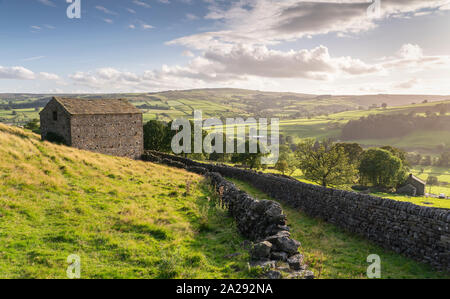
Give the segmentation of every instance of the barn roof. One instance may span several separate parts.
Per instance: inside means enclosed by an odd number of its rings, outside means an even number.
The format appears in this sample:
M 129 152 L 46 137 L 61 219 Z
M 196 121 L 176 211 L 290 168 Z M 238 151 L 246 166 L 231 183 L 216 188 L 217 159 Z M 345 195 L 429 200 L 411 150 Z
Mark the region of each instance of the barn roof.
M 426 185 L 426 182 L 425 182 L 419 178 L 415 176 L 412 174 L 410 174 L 410 178 L 424 185 Z
M 143 112 L 137 108 L 124 99 L 88 99 L 66 98 L 54 97 L 53 99 L 60 103 L 69 114 L 74 115 L 82 115 L 115 114 L 140 114 Z

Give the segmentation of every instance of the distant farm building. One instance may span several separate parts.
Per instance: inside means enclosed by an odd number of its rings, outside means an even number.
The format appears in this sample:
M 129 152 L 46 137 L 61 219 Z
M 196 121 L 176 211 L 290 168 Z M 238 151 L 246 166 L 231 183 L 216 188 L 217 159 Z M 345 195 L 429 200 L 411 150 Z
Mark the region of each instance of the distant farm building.
M 425 195 L 425 193 L 426 183 L 419 178 L 415 176 L 412 174 L 410 174 L 407 180 L 407 183 L 415 187 L 416 189 L 416 194 L 417 196 L 421 196 Z
M 135 159 L 140 157 L 143 152 L 143 123 L 142 112 L 125 100 L 113 99 L 104 99 L 98 100 L 63 98 L 54 97 L 40 113 L 41 134 L 43 140 L 51 140 L 57 138 L 67 145 L 82 149 L 111 155 L 127 157 Z

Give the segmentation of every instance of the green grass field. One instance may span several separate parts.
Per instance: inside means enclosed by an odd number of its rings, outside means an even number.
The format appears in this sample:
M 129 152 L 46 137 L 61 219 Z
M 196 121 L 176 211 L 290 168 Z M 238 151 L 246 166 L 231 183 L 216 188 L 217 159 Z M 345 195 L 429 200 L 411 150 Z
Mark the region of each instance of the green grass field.
M 38 136 L 20 129 L 0 124 L 0 278 L 66 278 L 67 256 L 77 253 L 81 258 L 81 278 L 249 278 L 254 276 L 247 268 L 248 254 L 241 246 L 242 241 L 232 220 L 225 211 L 214 207 L 214 194 L 201 177 L 184 171 L 138 161 L 92 153 L 40 141 Z M 228 260 L 223 256 L 239 252 L 240 256 Z
M 422 174 L 419 166 L 411 170 L 413 174 L 426 181 L 427 178 L 430 173 L 438 177 L 439 181 L 448 183 L 449 185 L 445 186 L 431 186 L 431 193 L 429 186 L 425 190 L 431 194 L 439 194 L 443 193 L 449 197 L 450 193 L 450 170 L 438 167 L 427 167 Z M 450 209 L 450 199 L 443 199 L 421 196 L 414 197 L 394 194 L 390 193 L 372 193 L 372 195 L 385 198 L 390 198 L 395 200 L 414 203 L 414 204 L 424 206 Z M 300 181 L 305 183 L 319 185 L 305 178 L 301 170 L 297 169 L 291 176 Z M 355 191 L 351 189 L 352 185 L 348 185 L 332 186 L 331 187 L 343 190 Z M 279 171 L 272 169 L 267 169 L 263 172 L 281 174 Z
M 397 107 L 389 107 L 386 109 L 361 110 L 349 111 L 306 119 L 293 119 L 280 121 L 280 132 L 287 136 L 292 136 L 297 143 L 305 138 L 312 138 L 323 139 L 335 137 L 339 138 L 342 128 L 348 121 L 358 119 L 373 114 L 407 114 L 413 111 L 418 113 L 422 112 L 439 103 L 448 103 L 448 101 L 443 102 L 439 102 L 401 106 Z M 408 150 L 418 150 L 422 152 L 428 152 L 435 149 L 437 145 L 443 144 L 450 148 L 450 131 L 441 131 L 437 134 L 431 131 L 418 131 L 400 138 L 371 139 L 361 140 L 350 140 L 346 142 L 356 142 L 366 147 L 372 147 L 388 145 L 394 146 Z
M 291 208 L 281 203 L 286 214 L 293 238 L 299 240 L 302 244 L 300 251 L 305 257 L 305 261 L 308 266 L 315 274 L 317 278 L 330 279 L 362 279 L 366 278 L 366 272 L 369 264 L 365 261 L 370 254 L 378 254 L 381 258 L 381 274 L 383 279 L 416 279 L 431 278 L 450 279 L 450 274 L 432 270 L 429 266 L 419 263 L 390 251 L 384 249 L 360 237 L 346 232 L 332 225 L 321 220 L 309 217 L 305 213 Z M 242 190 L 247 192 L 256 198 L 263 199 L 271 199 L 270 197 L 246 183 L 232 179 L 231 180 Z

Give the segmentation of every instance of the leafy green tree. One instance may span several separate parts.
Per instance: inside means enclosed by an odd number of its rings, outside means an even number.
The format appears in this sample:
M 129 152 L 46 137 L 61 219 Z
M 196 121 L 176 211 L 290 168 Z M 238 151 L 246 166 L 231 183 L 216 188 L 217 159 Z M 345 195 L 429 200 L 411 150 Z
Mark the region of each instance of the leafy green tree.
M 439 165 L 437 166 L 446 167 L 450 167 L 450 151 L 446 151 L 448 152 L 443 152 L 440 156 L 437 163 Z
M 276 164 L 275 167 L 275 169 L 279 171 L 284 175 L 289 171 L 289 165 L 287 161 L 282 159 L 279 159 Z
M 432 159 L 430 155 L 426 155 L 423 159 L 422 161 L 422 165 L 425 166 L 431 166 L 432 164 Z
M 297 146 L 296 156 L 299 160 L 299 167 L 303 172 L 306 178 L 318 183 L 325 187 L 329 185 L 338 185 L 352 182 L 356 175 L 356 169 L 349 159 L 343 148 L 335 145 L 330 141 L 316 142 L 312 139 L 308 139 Z
M 407 153 L 401 149 L 390 146 L 384 146 L 380 148 L 391 152 L 394 156 L 399 157 L 405 167 L 409 167 L 409 165 L 407 157 Z
M 24 128 L 30 130 L 35 133 L 38 134 L 40 134 L 40 121 L 38 119 L 34 119 L 25 124 Z
M 375 186 L 384 187 L 394 187 L 401 183 L 405 178 L 406 174 L 401 159 L 392 154 L 390 151 L 376 148 L 367 150 L 362 156 L 361 162 L 359 168 L 361 183 L 369 183 Z
M 431 192 L 432 185 L 433 186 L 435 186 L 439 184 L 438 178 L 435 176 L 429 175 L 431 176 L 428 176 L 426 183 L 430 186 L 429 191 L 430 194 Z
M 232 155 L 226 153 L 226 149 L 227 137 L 225 133 L 223 133 L 223 145 L 222 143 L 223 148 L 222 149 L 222 153 L 212 152 L 214 153 L 209 154 L 208 160 L 213 161 L 221 162 L 224 163 L 230 161 Z M 214 141 L 212 145 L 216 146 L 215 142 Z
M 357 143 L 337 143 L 336 146 L 338 147 L 342 147 L 344 151 L 349 159 L 351 163 L 358 167 L 362 153 L 364 152 L 364 149 Z
M 281 145 L 279 149 L 279 158 L 276 164 L 275 165 L 275 169 L 281 172 L 285 175 L 285 174 L 292 175 L 298 167 L 298 161 L 290 147 L 287 145 Z
M 165 143 L 165 137 L 167 133 L 167 126 L 165 123 L 155 120 L 150 120 L 145 124 L 143 128 L 144 134 L 144 147 L 146 150 L 165 151 L 167 150 L 167 146 Z
M 250 167 L 250 169 L 261 169 L 263 166 L 261 162 L 261 158 L 265 156 L 266 156 L 261 149 L 262 146 L 258 141 L 257 146 L 257 153 L 250 153 L 250 143 L 248 140 L 245 142 L 245 146 L 246 150 L 245 153 L 236 153 L 232 155 L 231 162 L 234 163 L 239 164 Z

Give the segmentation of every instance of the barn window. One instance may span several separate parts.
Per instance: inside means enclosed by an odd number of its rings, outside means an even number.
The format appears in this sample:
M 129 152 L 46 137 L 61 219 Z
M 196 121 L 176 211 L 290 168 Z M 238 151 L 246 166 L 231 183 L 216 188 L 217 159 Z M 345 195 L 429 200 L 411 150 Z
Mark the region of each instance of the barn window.
M 57 111 L 53 111 L 53 120 L 56 121 L 57 121 L 58 118 Z

